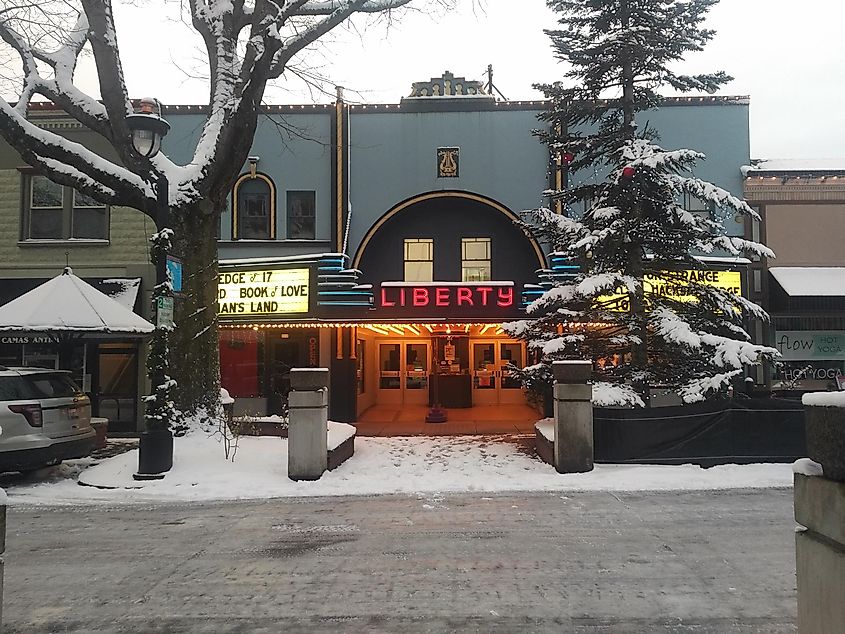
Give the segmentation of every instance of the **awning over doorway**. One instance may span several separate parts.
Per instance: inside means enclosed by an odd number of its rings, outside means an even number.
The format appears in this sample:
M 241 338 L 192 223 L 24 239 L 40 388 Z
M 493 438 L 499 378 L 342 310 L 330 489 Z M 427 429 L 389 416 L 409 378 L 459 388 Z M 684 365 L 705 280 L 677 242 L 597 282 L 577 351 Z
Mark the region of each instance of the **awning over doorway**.
M 773 267 L 768 270 L 778 283 L 789 296 L 794 297 L 845 296 L 845 267 Z
M 0 331 L 70 333 L 83 334 L 88 333 L 102 335 L 114 334 L 127 335 L 145 335 L 151 333 L 155 327 L 117 301 L 102 293 L 72 273 L 68 266 L 62 274 L 46 282 L 29 292 L 0 307 Z

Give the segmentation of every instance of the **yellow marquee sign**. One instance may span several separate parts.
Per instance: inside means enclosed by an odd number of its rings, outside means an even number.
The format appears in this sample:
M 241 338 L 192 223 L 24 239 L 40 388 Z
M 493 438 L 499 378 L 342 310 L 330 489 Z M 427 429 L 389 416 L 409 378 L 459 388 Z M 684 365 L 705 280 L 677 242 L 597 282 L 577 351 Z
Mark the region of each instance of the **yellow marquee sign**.
M 218 277 L 218 314 L 228 316 L 270 316 L 297 313 L 305 313 L 309 312 L 310 268 L 299 269 L 277 269 L 253 271 L 221 272 Z
M 721 288 L 737 295 L 742 295 L 741 286 L 741 274 L 736 271 L 704 270 L 687 270 L 673 272 L 671 276 L 667 274 L 659 276 L 646 275 L 644 279 L 644 287 L 646 304 L 650 297 L 668 297 L 676 301 L 687 302 L 697 301 L 697 297 L 689 285 L 690 282 Z M 612 310 L 628 311 L 630 309 L 628 293 L 617 287 L 615 294 L 598 297 L 598 301 L 607 305 Z

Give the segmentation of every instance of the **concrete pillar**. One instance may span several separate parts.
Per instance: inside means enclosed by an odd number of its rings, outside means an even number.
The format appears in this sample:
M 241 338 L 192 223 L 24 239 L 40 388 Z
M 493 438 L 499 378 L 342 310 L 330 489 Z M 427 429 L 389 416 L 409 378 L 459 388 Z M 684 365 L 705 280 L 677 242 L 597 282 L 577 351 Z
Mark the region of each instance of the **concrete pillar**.
M 293 368 L 290 373 L 291 391 L 289 395 L 288 454 L 288 475 L 291 480 L 318 480 L 327 469 L 327 443 L 328 391 L 329 372 L 327 368 Z
M 6 496 L 4 491 L 0 489 L 0 515 L 0 630 L 2 630 L 2 625 L 4 577 L 5 556 L 6 534 L 7 511 L 6 500 Z
M 796 531 L 796 564 L 798 619 L 798 631 L 802 634 L 840 634 L 845 631 L 845 529 L 845 482 L 839 482 L 822 477 L 794 474 L 794 512 L 796 522 L 807 530 Z
M 574 473 L 592 471 L 594 462 L 592 388 L 590 382 L 593 364 L 589 361 L 559 361 L 552 364 L 555 381 L 554 390 L 554 417 L 555 423 L 554 440 L 554 466 L 559 473 Z

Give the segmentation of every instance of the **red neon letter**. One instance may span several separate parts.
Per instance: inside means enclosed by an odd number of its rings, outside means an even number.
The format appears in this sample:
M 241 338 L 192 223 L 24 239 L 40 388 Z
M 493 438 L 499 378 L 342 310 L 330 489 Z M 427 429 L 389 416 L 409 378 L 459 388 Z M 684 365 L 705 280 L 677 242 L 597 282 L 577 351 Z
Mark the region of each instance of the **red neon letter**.
M 481 294 L 482 299 L 481 304 L 483 306 L 488 306 L 488 294 L 492 292 L 493 289 L 490 287 L 477 287 L 477 292 Z
M 514 298 L 513 287 L 507 287 L 503 288 L 498 288 L 498 296 L 497 305 L 500 307 L 507 307 L 513 305 Z
M 449 306 L 449 289 L 444 287 L 437 287 L 435 293 L 435 298 L 436 306 L 440 307 L 444 307 Z
M 400 306 L 404 307 L 406 305 L 405 288 L 400 288 Z
M 387 296 L 387 289 L 383 287 L 381 289 L 381 303 L 382 307 L 390 307 L 395 306 L 395 302 L 388 301 Z
M 427 288 L 413 288 L 413 306 L 427 306 L 429 303 L 429 294 Z
M 457 305 L 460 306 L 465 302 L 470 306 L 473 306 L 474 304 L 472 297 L 472 289 L 465 287 L 458 287 L 457 292 Z

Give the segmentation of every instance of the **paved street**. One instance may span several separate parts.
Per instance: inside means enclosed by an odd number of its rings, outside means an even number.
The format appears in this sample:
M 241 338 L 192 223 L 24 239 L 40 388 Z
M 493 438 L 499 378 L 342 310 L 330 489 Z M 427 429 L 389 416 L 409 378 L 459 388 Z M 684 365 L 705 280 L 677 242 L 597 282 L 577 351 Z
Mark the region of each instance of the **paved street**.
M 679 633 L 712 634 L 796 632 L 792 490 L 729 491 L 725 492 L 528 494 L 502 495 L 394 496 L 276 500 L 264 502 L 112 507 L 18 507 L 9 510 L 4 621 L 4 632 L 286 632 L 430 632 Z

